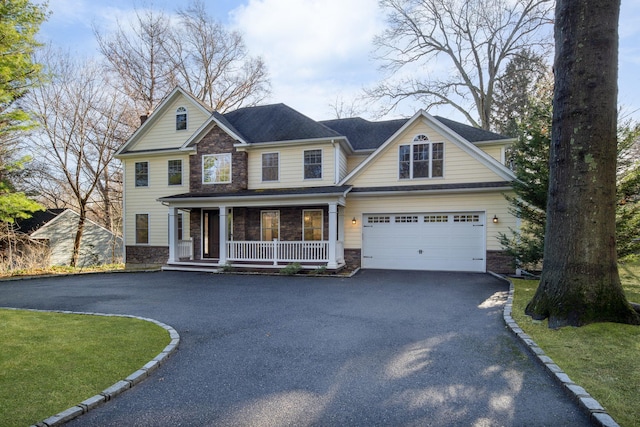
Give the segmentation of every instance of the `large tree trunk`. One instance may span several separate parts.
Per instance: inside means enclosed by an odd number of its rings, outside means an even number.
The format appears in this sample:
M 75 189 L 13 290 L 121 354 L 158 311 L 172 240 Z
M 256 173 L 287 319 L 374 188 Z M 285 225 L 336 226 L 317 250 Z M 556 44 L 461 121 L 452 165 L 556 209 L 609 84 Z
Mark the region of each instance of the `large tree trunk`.
M 579 326 L 594 322 L 606 321 L 639 324 L 640 318 L 625 298 L 618 275 L 615 230 L 617 91 L 618 35 L 618 21 L 620 2 L 615 0 L 592 0 L 588 1 L 558 0 L 556 6 L 555 35 L 555 83 L 549 189 L 543 272 L 537 291 L 525 312 L 537 319 L 548 318 L 550 329 L 568 325 Z

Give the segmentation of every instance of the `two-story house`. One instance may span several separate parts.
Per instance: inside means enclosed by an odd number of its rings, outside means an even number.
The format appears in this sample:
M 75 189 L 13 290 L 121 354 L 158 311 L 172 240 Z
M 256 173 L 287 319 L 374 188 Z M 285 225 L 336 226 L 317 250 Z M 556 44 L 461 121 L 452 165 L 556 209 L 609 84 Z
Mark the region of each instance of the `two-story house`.
M 168 268 L 194 268 L 213 269 L 228 265 L 247 268 L 280 268 L 296 261 L 306 268 L 339 269 L 347 263 L 365 268 L 509 272 L 513 269 L 497 241 L 497 234 L 517 226 L 516 218 L 511 215 L 504 194 L 510 192 L 514 175 L 505 165 L 505 150 L 514 140 L 420 111 L 408 119 L 372 122 L 359 118 L 315 121 L 283 104 L 249 107 L 223 114 L 209 110 L 181 88 L 175 88 L 116 154 L 124 163 L 124 219 L 125 259 L 127 264 L 160 264 Z

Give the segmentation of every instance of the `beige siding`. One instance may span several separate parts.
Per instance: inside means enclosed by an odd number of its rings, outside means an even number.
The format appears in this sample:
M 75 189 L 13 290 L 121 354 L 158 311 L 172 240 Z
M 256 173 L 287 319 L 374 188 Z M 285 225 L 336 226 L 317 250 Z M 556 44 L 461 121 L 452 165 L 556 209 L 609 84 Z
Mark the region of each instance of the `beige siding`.
M 337 181 L 340 181 L 346 177 L 348 173 L 348 162 L 347 157 L 342 147 L 340 147 L 339 152 L 339 180 Z
M 387 146 L 385 150 L 378 155 L 354 178 L 347 183 L 359 187 L 368 187 L 398 185 L 441 184 L 492 181 L 502 181 L 503 179 L 442 135 L 430 127 L 423 121 L 418 121 L 406 130 L 392 143 Z M 398 146 L 402 144 L 408 144 L 412 142 L 414 137 L 419 134 L 424 134 L 433 142 L 444 142 L 444 153 L 445 161 L 443 178 L 398 179 Z
M 309 144 L 286 147 L 252 149 L 248 154 L 248 188 L 252 189 L 306 187 L 333 185 L 335 178 L 335 171 L 334 148 L 328 141 L 327 143 Z M 303 152 L 307 150 L 314 150 L 317 149 L 322 149 L 322 179 L 315 179 L 305 180 L 303 174 Z M 262 182 L 262 153 L 279 153 L 279 181 Z
M 347 159 L 347 168 L 349 174 L 351 172 L 367 158 L 369 157 L 369 154 L 365 155 L 354 155 L 356 154 L 349 156 Z
M 503 153 L 505 148 L 505 144 L 493 144 L 489 145 L 479 145 L 478 148 L 479 148 L 502 164 L 504 164 L 503 159 Z
M 155 118 L 156 122 L 147 131 L 131 150 L 143 150 L 173 148 L 182 146 L 189 138 L 206 120 L 209 117 L 203 113 L 200 108 L 196 107 L 192 101 L 180 95 L 175 101 L 168 105 L 164 113 L 160 116 Z M 187 108 L 187 130 L 176 131 L 176 109 L 181 106 Z
M 497 239 L 498 232 L 508 233 L 510 227 L 517 228 L 516 218 L 509 213 L 508 204 L 502 192 L 488 192 L 463 193 L 434 195 L 413 195 L 405 194 L 397 196 L 378 196 L 356 197 L 348 195 L 344 216 L 345 236 L 345 248 L 361 248 L 362 236 L 362 215 L 370 213 L 412 213 L 435 212 L 460 212 L 481 211 L 486 213 L 487 243 L 487 250 L 498 250 L 502 249 Z M 491 221 L 495 214 L 500 221 L 496 224 Z M 352 225 L 352 218 L 357 218 L 357 223 Z
M 131 158 L 124 159 L 125 187 L 125 205 L 126 209 L 125 228 L 125 245 L 135 245 L 135 214 L 149 214 L 149 246 L 168 246 L 168 208 L 157 201 L 158 198 L 176 194 L 187 193 L 189 189 L 189 156 L 181 154 L 163 156 Z M 140 161 L 149 161 L 149 187 L 135 187 L 134 173 L 135 169 L 134 163 Z M 182 159 L 182 168 L 183 176 L 182 185 L 168 185 L 168 161 Z M 183 212 L 184 238 L 188 238 L 188 229 L 189 217 L 187 212 Z

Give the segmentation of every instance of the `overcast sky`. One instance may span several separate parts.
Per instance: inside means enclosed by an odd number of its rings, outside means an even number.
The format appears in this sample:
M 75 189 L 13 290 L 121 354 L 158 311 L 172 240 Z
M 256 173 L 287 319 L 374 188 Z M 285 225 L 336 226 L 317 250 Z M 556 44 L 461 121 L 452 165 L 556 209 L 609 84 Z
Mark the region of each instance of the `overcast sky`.
M 333 118 L 330 106 L 341 98 L 347 101 L 361 93 L 361 88 L 372 86 L 381 76 L 372 57 L 372 39 L 383 27 L 383 18 L 378 8 L 378 0 L 206 0 L 207 8 L 216 19 L 241 32 L 250 52 L 263 57 L 269 70 L 272 84 L 272 94 L 268 103 L 284 103 L 317 120 Z M 40 39 L 88 56 L 97 54 L 92 28 L 92 23 L 105 30 L 115 27 L 116 18 L 125 21 L 131 16 L 135 5 L 147 5 L 151 2 L 124 0 L 49 0 L 50 18 L 41 28 Z M 619 102 L 627 113 L 633 112 L 633 117 L 640 121 L 640 0 L 622 0 L 620 36 Z M 393 116 L 411 116 L 421 105 L 407 103 L 400 111 L 396 111 Z M 172 12 L 176 1 L 155 0 L 151 4 L 168 12 Z M 447 109 L 433 109 L 428 112 L 463 121 L 462 117 Z

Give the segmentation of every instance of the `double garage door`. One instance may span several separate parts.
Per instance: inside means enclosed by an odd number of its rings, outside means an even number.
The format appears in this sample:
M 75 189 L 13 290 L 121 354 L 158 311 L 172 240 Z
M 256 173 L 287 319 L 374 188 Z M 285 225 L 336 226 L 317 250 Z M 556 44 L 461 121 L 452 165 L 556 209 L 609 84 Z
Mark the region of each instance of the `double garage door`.
M 486 268 L 485 259 L 485 214 L 481 212 L 451 213 L 371 214 L 363 214 L 363 230 L 362 268 L 422 270 L 465 271 L 484 272 Z

